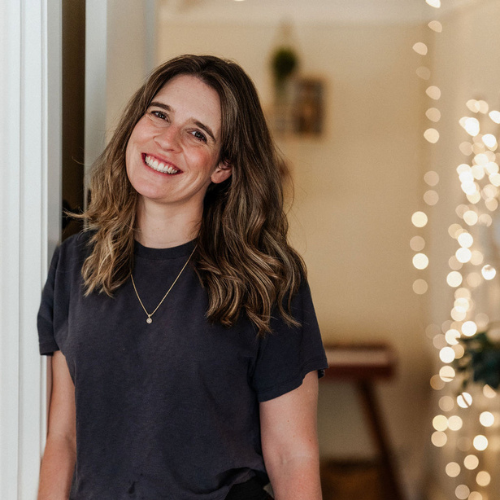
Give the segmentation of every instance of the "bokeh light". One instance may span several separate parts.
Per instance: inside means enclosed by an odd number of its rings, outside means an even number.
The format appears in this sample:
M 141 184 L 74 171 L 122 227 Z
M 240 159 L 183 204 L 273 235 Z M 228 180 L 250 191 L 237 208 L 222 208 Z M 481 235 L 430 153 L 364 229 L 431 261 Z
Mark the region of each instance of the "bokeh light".
M 419 227 L 423 227 L 427 224 L 428 220 L 428 219 L 427 215 L 423 212 L 422 211 L 418 211 L 413 214 L 411 219 L 414 226 Z
M 455 462 L 451 462 L 446 465 L 445 470 L 446 474 L 450 477 L 456 477 L 460 474 L 461 468 L 459 464 Z
M 472 470 L 476 469 L 479 465 L 479 460 L 477 456 L 472 454 L 470 454 L 465 457 L 464 461 L 464 465 L 468 470 Z
M 460 407 L 465 409 L 470 407 L 472 403 L 472 396 L 467 392 L 462 392 L 461 394 L 457 396 L 457 403 Z
M 476 481 L 478 485 L 485 487 L 489 485 L 491 481 L 491 477 L 489 473 L 486 471 L 481 471 L 477 473 L 476 477 Z
M 485 411 L 480 414 L 480 415 L 479 419 L 481 424 L 486 427 L 490 427 L 494 424 L 495 420 L 495 419 L 494 415 L 490 412 L 489 411 Z
M 483 435 L 478 435 L 474 437 L 473 441 L 473 445 L 476 450 L 480 451 L 484 451 L 488 446 L 488 439 Z
M 448 274 L 446 279 L 449 286 L 452 287 L 457 287 L 461 285 L 463 278 L 461 274 L 457 271 L 453 271 Z
M 423 279 L 418 279 L 414 281 L 413 286 L 413 290 L 416 294 L 421 295 L 425 294 L 428 290 L 428 283 Z
M 446 434 L 445 432 L 435 431 L 431 436 L 431 441 L 434 446 L 438 447 L 442 447 L 446 445 L 448 439 Z

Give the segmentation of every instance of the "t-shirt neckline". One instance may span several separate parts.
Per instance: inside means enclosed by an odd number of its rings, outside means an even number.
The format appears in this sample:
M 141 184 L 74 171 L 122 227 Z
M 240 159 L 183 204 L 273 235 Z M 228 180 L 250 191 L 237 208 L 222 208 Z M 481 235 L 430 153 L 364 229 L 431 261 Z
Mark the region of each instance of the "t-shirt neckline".
M 193 250 L 197 240 L 193 240 L 179 246 L 167 248 L 153 248 L 147 247 L 135 240 L 134 243 L 134 253 L 136 257 L 144 258 L 154 260 L 174 259 L 179 257 L 188 256 Z

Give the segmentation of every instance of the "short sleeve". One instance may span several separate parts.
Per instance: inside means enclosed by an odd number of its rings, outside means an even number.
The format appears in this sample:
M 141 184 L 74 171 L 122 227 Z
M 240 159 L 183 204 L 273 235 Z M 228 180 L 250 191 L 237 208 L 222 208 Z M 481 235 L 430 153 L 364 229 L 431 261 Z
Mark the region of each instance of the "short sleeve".
M 305 375 L 311 371 L 317 370 L 320 378 L 328 366 L 308 283 L 304 281 L 299 291 L 292 299 L 292 315 L 301 325 L 297 327 L 290 326 L 278 315 L 273 316 L 271 323 L 272 333 L 268 334 L 261 341 L 253 374 L 252 383 L 259 402 L 270 400 L 293 390 L 301 385 Z
M 42 292 L 41 302 L 37 318 L 37 325 L 39 340 L 39 349 L 41 355 L 51 355 L 55 351 L 60 349 L 55 339 L 54 331 L 55 327 L 54 308 L 57 270 L 60 253 L 60 247 L 57 247 L 54 253 L 49 270 L 48 277 Z

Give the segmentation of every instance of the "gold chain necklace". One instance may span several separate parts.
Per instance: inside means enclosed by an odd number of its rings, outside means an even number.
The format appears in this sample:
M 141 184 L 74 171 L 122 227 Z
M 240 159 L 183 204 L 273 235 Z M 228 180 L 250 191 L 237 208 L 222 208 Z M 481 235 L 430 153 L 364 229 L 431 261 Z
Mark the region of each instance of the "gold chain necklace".
M 195 251 L 198 245 L 196 245 L 186 262 L 172 284 L 157 306 L 152 313 L 148 313 L 140 297 L 136 287 L 134 279 L 131 273 L 131 279 L 134 290 L 138 300 L 147 317 L 146 323 L 150 324 L 153 322 L 152 317 L 156 312 L 162 304 L 176 283 L 189 262 Z

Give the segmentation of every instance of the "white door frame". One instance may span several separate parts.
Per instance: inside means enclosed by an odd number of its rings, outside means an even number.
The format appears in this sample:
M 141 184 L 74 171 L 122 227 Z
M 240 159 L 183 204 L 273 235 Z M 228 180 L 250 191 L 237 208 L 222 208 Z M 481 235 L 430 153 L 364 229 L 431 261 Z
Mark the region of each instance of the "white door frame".
M 0 473 L 0 498 L 12 500 L 32 500 L 36 498 L 41 453 L 45 442 L 47 403 L 47 363 L 38 353 L 36 316 L 39 305 L 41 288 L 46 277 L 49 259 L 60 237 L 61 210 L 61 70 L 62 0 L 1 0 L 0 5 L 0 31 L 2 35 L 0 51 L 0 156 L 2 163 L 0 170 Z

